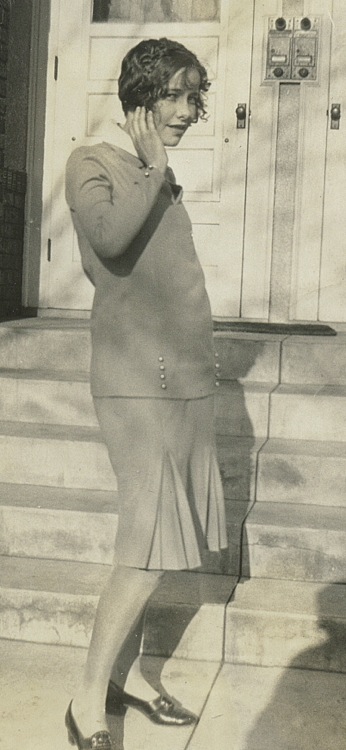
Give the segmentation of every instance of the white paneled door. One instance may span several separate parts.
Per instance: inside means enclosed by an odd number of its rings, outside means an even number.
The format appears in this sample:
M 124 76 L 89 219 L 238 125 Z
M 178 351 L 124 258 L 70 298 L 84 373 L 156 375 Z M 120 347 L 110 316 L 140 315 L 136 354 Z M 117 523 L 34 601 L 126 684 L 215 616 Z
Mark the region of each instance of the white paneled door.
M 208 99 L 208 120 L 193 127 L 177 148 L 170 150 L 169 161 L 184 189 L 184 200 L 192 221 L 196 247 L 203 266 L 214 315 L 239 317 L 241 291 L 244 213 L 248 128 L 237 128 L 235 111 L 238 104 L 248 102 L 250 79 L 253 13 L 253 2 L 240 3 L 236 0 L 176 0 L 147 2 L 126 0 L 107 2 L 84 0 L 56 0 L 52 5 L 51 32 L 49 43 L 49 58 L 44 179 L 40 308 L 90 310 L 93 291 L 81 268 L 78 248 L 64 197 L 64 169 L 69 153 L 79 145 L 108 139 L 110 123 L 124 120 L 117 95 L 117 83 L 122 56 L 142 38 L 166 36 L 180 41 L 195 52 L 207 68 L 211 83 Z

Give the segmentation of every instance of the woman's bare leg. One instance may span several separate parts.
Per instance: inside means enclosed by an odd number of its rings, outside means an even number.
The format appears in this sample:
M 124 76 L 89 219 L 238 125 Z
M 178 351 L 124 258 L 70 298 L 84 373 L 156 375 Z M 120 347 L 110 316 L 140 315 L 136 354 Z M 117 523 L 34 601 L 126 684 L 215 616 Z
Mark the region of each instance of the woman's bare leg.
M 133 694 L 146 701 L 151 701 L 157 698 L 164 691 L 159 676 L 155 673 L 148 672 L 143 664 L 140 654 L 145 618 L 145 608 L 131 629 L 114 664 L 111 676 L 111 680 L 129 693 Z
M 156 588 L 163 573 L 159 571 L 148 571 L 122 566 L 114 568 L 106 585 L 101 594 L 98 606 L 86 664 L 82 681 L 73 701 L 73 715 L 83 735 L 87 737 L 98 731 L 107 727 L 105 715 L 105 703 L 109 679 L 116 659 L 129 632 L 139 618 L 150 596 Z

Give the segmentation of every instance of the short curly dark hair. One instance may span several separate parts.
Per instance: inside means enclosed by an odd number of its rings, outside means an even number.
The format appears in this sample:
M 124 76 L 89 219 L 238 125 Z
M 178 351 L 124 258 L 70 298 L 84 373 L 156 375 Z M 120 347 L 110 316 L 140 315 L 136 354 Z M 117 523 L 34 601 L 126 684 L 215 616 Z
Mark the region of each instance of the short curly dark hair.
M 196 104 L 198 117 L 205 118 L 206 112 L 206 99 L 205 95 L 210 86 L 206 69 L 199 61 L 195 54 L 180 43 L 166 38 L 143 40 L 128 52 L 122 62 L 121 73 L 119 79 L 119 96 L 125 115 L 139 106 L 144 106 L 150 111 L 156 102 L 167 95 L 169 81 L 176 72 L 183 68 L 186 72 L 185 80 L 188 87 L 188 72 L 193 69 L 197 71 L 200 77 L 199 94 Z

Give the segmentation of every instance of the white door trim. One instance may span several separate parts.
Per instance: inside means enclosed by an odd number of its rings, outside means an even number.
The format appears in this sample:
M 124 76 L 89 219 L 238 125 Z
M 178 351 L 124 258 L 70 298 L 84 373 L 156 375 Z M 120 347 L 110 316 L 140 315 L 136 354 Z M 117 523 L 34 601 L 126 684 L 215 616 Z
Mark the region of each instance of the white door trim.
M 39 304 L 39 288 L 41 248 L 42 194 L 46 106 L 47 51 L 50 22 L 50 0 L 35 0 L 32 10 L 29 88 L 28 97 L 28 118 L 26 170 L 28 177 L 26 200 L 26 215 L 24 239 L 23 268 L 23 282 L 22 302 L 24 307 L 37 308 Z

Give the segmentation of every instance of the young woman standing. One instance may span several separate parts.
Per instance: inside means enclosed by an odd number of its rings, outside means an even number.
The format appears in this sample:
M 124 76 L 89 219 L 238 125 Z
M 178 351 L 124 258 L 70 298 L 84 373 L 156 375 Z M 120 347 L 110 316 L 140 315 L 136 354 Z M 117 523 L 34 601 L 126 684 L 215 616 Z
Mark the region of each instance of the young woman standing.
M 217 551 L 227 546 L 223 493 L 217 461 L 213 423 L 215 385 L 219 372 L 218 356 L 214 354 L 211 313 L 203 275 L 194 247 L 190 220 L 181 201 L 182 192 L 169 168 L 165 146 L 177 146 L 187 129 L 205 114 L 204 96 L 208 88 L 207 73 L 194 54 L 178 43 L 163 39 L 143 41 L 130 51 L 123 60 L 118 90 L 126 121 L 115 127 L 111 141 L 74 150 L 67 164 L 66 193 L 78 239 L 84 270 L 95 287 L 91 324 L 92 343 L 91 388 L 97 417 L 119 485 L 119 519 L 113 570 L 99 601 L 84 676 L 65 717 L 70 741 L 80 748 L 96 747 L 109 750 L 112 745 L 104 711 L 115 712 L 120 705 L 137 707 L 156 723 L 181 725 L 194 723 L 197 717 L 165 697 L 155 693 L 142 676 L 138 681 L 138 695 L 127 694 L 109 675 L 116 674 L 118 656 L 127 636 L 139 620 L 164 571 L 199 568 L 202 548 Z

